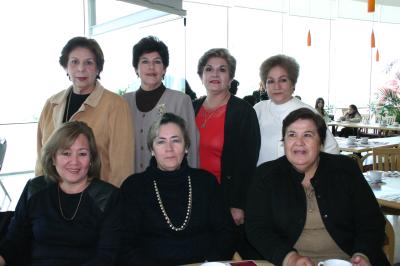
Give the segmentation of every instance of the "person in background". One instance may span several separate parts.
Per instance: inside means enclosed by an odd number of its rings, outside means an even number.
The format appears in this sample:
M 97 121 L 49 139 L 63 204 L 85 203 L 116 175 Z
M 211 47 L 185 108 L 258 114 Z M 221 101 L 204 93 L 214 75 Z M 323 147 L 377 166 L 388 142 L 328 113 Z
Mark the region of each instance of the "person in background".
M 243 225 L 245 221 L 245 207 L 249 185 L 252 179 L 256 166 L 260 144 L 260 131 L 255 111 L 249 104 L 233 95 L 229 91 L 230 85 L 235 75 L 236 61 L 226 48 L 215 48 L 207 51 L 199 58 L 197 72 L 207 92 L 207 96 L 199 99 L 194 102 L 196 117 L 196 123 L 200 133 L 200 167 L 214 174 L 221 185 L 226 205 L 230 208 L 230 212 L 237 227 L 238 244 L 237 250 L 244 259 L 256 258 L 260 255 L 251 247 L 245 237 Z
M 234 78 L 231 82 L 230 86 L 229 91 L 231 94 L 232 95 L 236 95 L 238 90 L 238 87 L 240 83 L 235 79 Z
M 349 106 L 348 111 L 339 119 L 342 121 L 346 121 L 350 122 L 357 123 L 361 122 L 362 118 L 361 114 L 360 114 L 356 105 L 352 104 L 350 105 Z
M 153 155 L 150 164 L 144 172 L 133 175 L 127 178 L 121 187 L 122 194 L 124 198 L 123 241 L 120 259 L 120 265 L 179 265 L 191 263 L 200 263 L 205 261 L 230 260 L 234 234 L 233 222 L 228 210 L 224 205 L 221 191 L 214 176 L 207 171 L 189 167 L 186 158 L 186 152 L 190 145 L 190 138 L 183 119 L 172 113 L 164 113 L 151 127 L 148 133 L 147 144 Z
M 340 119 L 341 121 L 345 121 L 353 123 L 360 123 L 362 119 L 362 117 L 358 110 L 357 106 L 353 104 L 350 104 L 348 110 Z M 339 136 L 342 137 L 347 137 L 351 135 L 357 135 L 357 128 L 344 127 L 339 133 Z
M 38 158 L 35 171 L 36 176 L 44 174 L 40 163 L 41 149 L 55 130 L 67 121 L 84 121 L 91 127 L 96 137 L 100 158 L 102 162 L 101 179 L 119 187 L 125 177 L 133 173 L 134 151 L 133 126 L 128 104 L 120 96 L 104 88 L 99 81 L 104 64 L 104 55 L 99 45 L 95 40 L 82 37 L 74 37 L 68 41 L 62 50 L 59 62 L 66 72 L 72 84 L 69 88 L 54 95 L 47 100 L 39 118 L 37 134 L 37 148 Z
M 334 155 L 321 152 L 321 147 L 325 140 L 327 127 L 322 117 L 308 108 L 302 108 L 292 112 L 284 119 L 281 133 L 284 143 L 285 155 L 275 160 L 264 163 L 257 168 L 255 180 L 250 190 L 247 211 L 246 230 L 250 241 L 266 260 L 276 265 L 298 265 L 313 266 L 324 260 L 336 258 L 350 261 L 354 265 L 360 266 L 375 265 L 390 265 L 382 249 L 385 238 L 385 221 L 377 201 L 370 187 L 356 163 L 349 157 L 342 155 Z
M 73 265 L 81 265 L 106 266 L 115 265 L 117 255 L 120 247 L 121 205 L 119 189 L 108 183 L 100 180 L 101 166 L 100 154 L 96 146 L 94 134 L 88 125 L 80 121 L 65 122 L 50 137 L 43 148 L 41 154 L 44 175 L 36 177 L 28 181 L 19 200 L 5 238 L 0 245 L 0 265 L 17 265 L 23 257 L 26 261 L 20 265 L 56 265 L 60 266 Z
M 258 164 L 276 159 L 284 154 L 283 144 L 280 133 L 283 119 L 292 111 L 304 107 L 308 108 L 317 112 L 312 106 L 306 104 L 293 96 L 299 73 L 299 66 L 294 58 L 284 55 L 275 55 L 265 60 L 260 67 L 260 77 L 264 84 L 268 93 L 270 100 L 258 102 L 254 107 L 257 114 L 261 132 L 261 147 L 259 155 Z M 322 148 L 325 151 L 331 153 L 339 153 L 339 147 L 334 137 L 331 132 L 327 130 L 327 138 Z
M 187 94 L 191 99 L 193 101 L 197 99 L 196 93 L 192 90 L 187 80 L 185 78 L 185 94 Z
M 268 94 L 263 83 L 263 81 L 260 81 L 259 84 L 259 89 L 255 91 L 253 91 L 253 94 L 252 94 L 255 99 L 256 104 L 257 103 L 264 100 L 268 100 L 269 99 Z
M 325 122 L 327 123 L 331 121 L 330 120 L 328 113 L 327 113 L 324 108 L 325 102 L 323 98 L 322 97 L 318 97 L 320 98 L 317 98 L 315 104 L 315 108 L 319 114 L 323 117 Z
M 243 97 L 243 100 L 247 102 L 252 106 L 254 106 L 256 102 L 255 101 L 255 97 L 252 95 L 247 95 Z
M 151 153 L 146 147 L 146 136 L 151 125 L 164 113 L 169 112 L 174 113 L 180 116 L 186 121 L 188 130 L 192 145 L 188 151 L 188 161 L 190 166 L 194 167 L 198 167 L 198 134 L 194 118 L 194 113 L 190 97 L 179 91 L 173 90 L 166 88 L 162 82 L 169 64 L 169 54 L 168 47 L 160 40 L 153 36 L 149 36 L 142 39 L 133 46 L 133 55 L 132 62 L 136 75 L 140 78 L 141 84 L 137 91 L 127 93 L 123 96 L 129 105 L 133 119 L 135 123 L 135 173 L 143 172 L 147 167 L 151 157 Z

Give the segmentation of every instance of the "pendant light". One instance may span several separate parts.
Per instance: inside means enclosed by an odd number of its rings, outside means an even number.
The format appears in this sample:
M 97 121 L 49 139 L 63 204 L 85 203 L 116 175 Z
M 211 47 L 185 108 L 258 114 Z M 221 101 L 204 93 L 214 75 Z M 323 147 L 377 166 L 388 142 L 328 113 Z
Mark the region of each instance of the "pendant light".
M 310 30 L 308 31 L 307 40 L 307 46 L 311 46 L 311 37 Z
M 374 30 L 372 30 L 371 35 L 371 48 L 375 48 L 375 39 Z
M 375 10 L 375 0 L 368 0 L 368 12 L 374 12 Z

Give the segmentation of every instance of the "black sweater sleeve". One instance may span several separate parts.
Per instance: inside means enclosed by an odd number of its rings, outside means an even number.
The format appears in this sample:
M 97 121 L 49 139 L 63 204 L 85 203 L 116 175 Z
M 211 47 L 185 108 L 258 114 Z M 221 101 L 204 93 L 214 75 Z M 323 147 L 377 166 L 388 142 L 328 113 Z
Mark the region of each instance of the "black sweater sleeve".
M 31 181 L 28 181 L 21 195 L 16 207 L 14 215 L 9 225 L 7 234 L 4 240 L 0 245 L 0 253 L 3 257 L 7 264 L 11 264 L 15 263 L 24 259 L 26 260 L 29 256 L 30 244 L 32 237 L 32 230 L 31 223 L 29 218 L 28 193 L 28 188 Z

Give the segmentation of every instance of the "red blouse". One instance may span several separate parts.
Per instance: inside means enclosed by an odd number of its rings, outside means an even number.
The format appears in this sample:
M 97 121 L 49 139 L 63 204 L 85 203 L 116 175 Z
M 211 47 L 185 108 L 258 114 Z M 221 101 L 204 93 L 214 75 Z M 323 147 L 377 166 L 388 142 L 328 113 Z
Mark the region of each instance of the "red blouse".
M 224 131 L 226 110 L 227 104 L 219 107 L 215 110 L 208 112 L 202 105 L 196 117 L 196 123 L 199 130 L 200 136 L 199 152 L 200 160 L 200 168 L 208 171 L 212 173 L 216 176 L 219 183 L 221 182 L 221 159 L 224 141 Z

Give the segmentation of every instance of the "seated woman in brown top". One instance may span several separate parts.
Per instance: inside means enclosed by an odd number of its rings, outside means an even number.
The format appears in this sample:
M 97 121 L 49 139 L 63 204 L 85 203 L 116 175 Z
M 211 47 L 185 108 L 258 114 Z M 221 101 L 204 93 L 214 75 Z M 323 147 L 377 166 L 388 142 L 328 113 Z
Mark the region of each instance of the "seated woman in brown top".
M 353 160 L 346 156 L 329 154 L 319 151 L 325 140 L 326 125 L 322 117 L 310 109 L 302 108 L 290 113 L 283 121 L 282 136 L 284 144 L 285 155 L 275 160 L 261 164 L 257 169 L 254 183 L 250 190 L 246 214 L 246 229 L 249 240 L 265 259 L 276 265 L 317 265 L 318 262 L 335 258 L 351 261 L 352 265 L 390 265 L 382 249 L 385 236 L 385 221 L 375 197 L 372 191 L 360 170 Z

